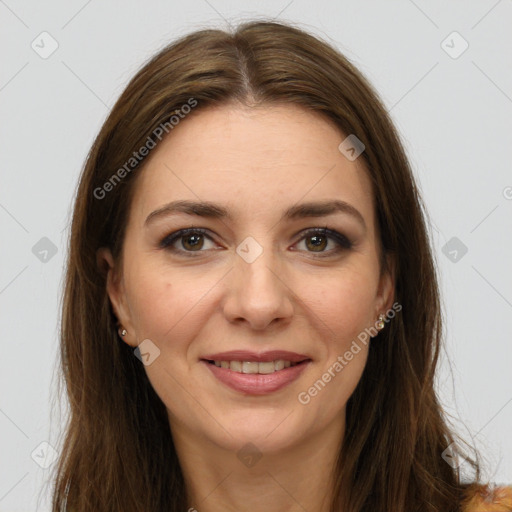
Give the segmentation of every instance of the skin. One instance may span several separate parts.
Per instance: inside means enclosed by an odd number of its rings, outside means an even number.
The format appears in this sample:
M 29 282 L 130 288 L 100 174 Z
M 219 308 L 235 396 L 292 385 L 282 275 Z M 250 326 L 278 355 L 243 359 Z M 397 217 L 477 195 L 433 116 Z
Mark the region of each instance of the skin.
M 109 265 L 107 288 L 116 316 L 128 334 L 122 339 L 134 348 L 148 338 L 161 352 L 145 369 L 154 389 L 167 407 L 171 430 L 186 482 L 190 505 L 201 512 L 253 510 L 318 512 L 327 510 L 332 483 L 327 476 L 334 465 L 345 430 L 345 409 L 366 365 L 369 343 L 305 406 L 298 402 L 298 393 L 308 390 L 367 327 L 374 326 L 379 314 L 388 310 L 393 303 L 394 275 L 380 274 L 378 237 L 372 191 L 362 158 L 350 162 L 337 148 L 346 136 L 328 119 L 295 105 L 248 107 L 230 104 L 198 110 L 183 120 L 151 154 L 138 179 L 128 221 L 121 265 L 116 265 L 108 248 L 98 251 L 99 262 Z M 200 359 L 205 354 L 237 349 L 257 351 L 280 349 L 306 354 L 313 360 L 296 380 L 281 390 L 262 396 L 251 396 L 232 390 L 217 380 Z M 339 212 L 323 217 L 279 221 L 283 210 L 298 203 L 338 198 L 359 209 L 367 229 L 352 216 Z M 173 200 L 213 201 L 229 209 L 234 219 L 213 219 L 181 213 L 157 218 L 145 226 L 147 215 Z M 158 245 L 167 235 L 190 226 L 206 228 L 211 239 L 200 235 L 203 245 L 195 250 L 187 237 L 174 241 L 175 253 Z M 327 227 L 346 235 L 355 245 L 336 253 L 336 239 L 323 239 L 316 251 L 312 233 L 304 238 L 304 230 Z M 263 253 L 250 264 L 236 253 L 237 246 L 250 235 L 262 246 Z M 236 453 L 250 442 L 263 456 L 251 468 L 243 464 Z

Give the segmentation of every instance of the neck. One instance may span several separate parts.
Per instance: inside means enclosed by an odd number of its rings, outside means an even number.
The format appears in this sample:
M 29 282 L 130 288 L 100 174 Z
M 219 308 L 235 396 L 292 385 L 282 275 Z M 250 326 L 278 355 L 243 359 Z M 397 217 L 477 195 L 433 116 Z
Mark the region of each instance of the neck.
M 328 512 L 333 493 L 333 475 L 344 431 L 344 420 L 333 422 L 327 430 L 307 436 L 302 435 L 300 440 L 278 450 L 270 447 L 268 440 L 240 443 L 241 449 L 231 450 L 213 443 L 207 439 L 173 428 L 173 437 L 186 484 L 188 500 L 186 509 L 190 512 L 233 512 L 247 509 L 274 512 Z

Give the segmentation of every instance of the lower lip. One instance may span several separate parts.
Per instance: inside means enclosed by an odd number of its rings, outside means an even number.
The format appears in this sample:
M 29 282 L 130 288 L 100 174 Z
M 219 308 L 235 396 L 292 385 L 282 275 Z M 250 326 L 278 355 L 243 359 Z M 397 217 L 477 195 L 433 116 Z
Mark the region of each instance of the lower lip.
M 298 378 L 311 361 L 308 361 L 276 371 L 270 374 L 245 374 L 211 364 L 204 360 L 202 362 L 206 365 L 217 379 L 234 390 L 251 395 L 263 395 L 277 391 L 283 388 Z

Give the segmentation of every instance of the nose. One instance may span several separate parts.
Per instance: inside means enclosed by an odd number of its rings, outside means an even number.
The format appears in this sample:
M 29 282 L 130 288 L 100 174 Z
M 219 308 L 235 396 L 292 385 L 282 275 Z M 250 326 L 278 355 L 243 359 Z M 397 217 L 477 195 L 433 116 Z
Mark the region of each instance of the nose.
M 273 323 L 285 324 L 293 316 L 293 292 L 285 281 L 285 275 L 276 263 L 271 250 L 265 249 L 255 261 L 249 263 L 237 254 L 234 261 L 234 268 L 229 274 L 228 290 L 226 299 L 224 303 L 224 313 L 229 322 L 240 323 L 245 323 L 255 330 L 263 330 Z

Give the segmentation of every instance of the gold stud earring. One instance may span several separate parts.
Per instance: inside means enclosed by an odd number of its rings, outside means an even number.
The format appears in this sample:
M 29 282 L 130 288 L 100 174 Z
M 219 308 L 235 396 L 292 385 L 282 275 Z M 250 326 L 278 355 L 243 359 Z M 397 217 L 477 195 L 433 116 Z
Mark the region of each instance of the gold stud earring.
M 380 330 L 384 328 L 385 326 L 384 322 L 385 316 L 386 315 L 380 314 L 378 319 L 378 323 L 376 325 L 377 329 Z

